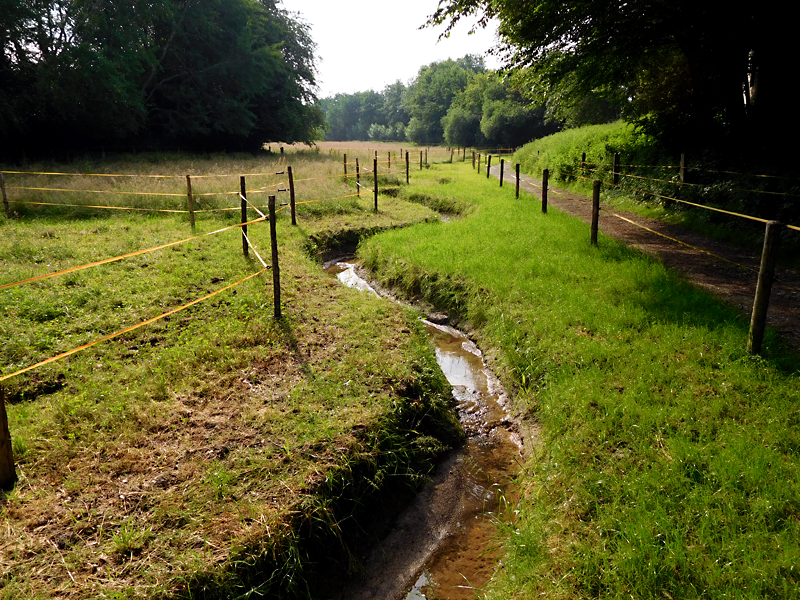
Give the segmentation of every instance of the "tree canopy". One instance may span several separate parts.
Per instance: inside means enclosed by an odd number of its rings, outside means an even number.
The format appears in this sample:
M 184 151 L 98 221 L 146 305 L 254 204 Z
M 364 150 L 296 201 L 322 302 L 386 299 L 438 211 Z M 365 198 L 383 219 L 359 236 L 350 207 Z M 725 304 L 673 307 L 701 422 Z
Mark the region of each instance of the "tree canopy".
M 544 107 L 530 105 L 510 82 L 501 78 L 497 73 L 487 72 L 474 75 L 464 90 L 457 94 L 442 121 L 445 141 L 453 146 L 502 147 L 516 147 L 537 138 L 553 133 L 559 129 L 557 123 L 546 120 Z
M 182 146 L 188 149 L 257 150 L 267 141 L 313 142 L 323 122 L 315 97 L 314 47 L 307 25 L 277 6 L 277 0 L 55 0 L 2 0 L 0 7 L 0 133 L 6 140 L 3 151 L 6 155 L 77 149 L 95 149 L 102 145 Z
M 446 24 L 449 30 L 465 15 L 477 15 L 482 26 L 497 17 L 501 44 L 497 50 L 508 68 L 541 100 L 564 105 L 585 103 L 587 98 L 602 99 L 620 108 L 624 116 L 671 144 L 704 144 L 737 138 L 767 142 L 789 117 L 791 41 L 790 29 L 799 10 L 796 4 L 773 0 L 736 6 L 721 0 L 619 1 L 593 0 L 565 3 L 559 0 L 441 0 L 438 10 L 430 17 L 430 24 Z

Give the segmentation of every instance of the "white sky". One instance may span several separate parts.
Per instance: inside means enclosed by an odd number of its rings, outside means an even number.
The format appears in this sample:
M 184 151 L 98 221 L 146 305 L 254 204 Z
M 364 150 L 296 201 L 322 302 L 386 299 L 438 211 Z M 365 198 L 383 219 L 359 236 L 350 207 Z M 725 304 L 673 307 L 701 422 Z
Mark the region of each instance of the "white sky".
M 439 0 L 404 0 L 348 3 L 332 0 L 283 0 L 283 7 L 287 10 L 301 13 L 302 19 L 311 24 L 312 37 L 317 44 L 317 57 L 319 98 L 331 96 L 337 93 L 351 93 L 372 89 L 379 92 L 387 85 L 399 79 L 406 84 L 416 76 L 421 66 L 450 58 L 457 59 L 469 53 L 484 56 L 487 68 L 499 68 L 498 60 L 485 53 L 494 45 L 495 33 L 493 29 L 479 30 L 471 36 L 468 32 L 474 21 L 465 20 L 452 32 L 450 37 L 437 43 L 437 39 L 444 27 L 418 29 L 437 8 Z

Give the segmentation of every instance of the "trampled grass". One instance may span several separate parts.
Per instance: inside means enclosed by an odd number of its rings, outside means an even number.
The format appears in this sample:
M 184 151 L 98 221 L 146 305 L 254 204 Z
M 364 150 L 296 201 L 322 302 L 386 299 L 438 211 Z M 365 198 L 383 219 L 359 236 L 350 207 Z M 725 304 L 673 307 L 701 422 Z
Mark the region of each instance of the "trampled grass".
M 315 239 L 336 228 L 368 231 L 432 219 L 428 208 L 382 196 L 377 216 L 369 196 L 298 207 L 299 227 L 291 227 L 285 208 L 278 218 L 284 319 L 272 320 L 272 277 L 268 271 L 189 309 L 3 383 L 20 480 L 13 491 L 0 495 L 0 598 L 197 597 L 229 597 L 250 592 L 303 594 L 315 581 L 314 564 L 321 557 L 341 556 L 340 573 L 348 573 L 348 524 L 384 496 L 396 497 L 418 484 L 440 451 L 459 440 L 446 386 L 415 318 L 402 308 L 341 287 L 324 274 L 308 252 Z M 244 258 L 240 230 L 204 235 L 237 222 L 238 211 L 199 215 L 193 241 L 109 264 L 0 291 L 1 375 L 7 374 L 175 308 L 262 270 L 253 250 Z M 186 215 L 125 213 L 77 207 L 37 207 L 13 203 L 25 197 L 12 190 L 13 219 L 0 221 L 0 285 L 192 236 Z M 298 188 L 298 200 L 347 195 L 351 189 L 332 174 L 340 165 L 314 154 L 295 157 L 298 175 L 325 177 L 314 187 Z M 284 164 L 279 158 L 225 162 L 219 157 L 193 163 L 194 174 L 278 171 Z M 190 167 L 180 161 L 103 165 L 114 172 L 185 173 Z M 260 222 L 249 227 L 250 239 L 269 263 L 268 227 Z
M 554 211 L 544 216 L 528 195 L 516 202 L 512 192 L 464 167 L 441 165 L 419 176 L 415 189 L 449 195 L 476 207 L 465 219 L 384 233 L 361 244 L 360 256 L 382 281 L 423 297 L 472 324 L 506 382 L 516 391 L 518 409 L 540 423 L 543 437 L 520 480 L 525 496 L 507 525 L 507 558 L 487 594 L 491 598 L 700 598 L 795 598 L 800 596 L 800 436 L 798 416 L 800 362 L 771 334 L 762 359 L 745 353 L 747 322 L 734 310 L 693 287 L 654 260 L 602 236 L 598 247 L 590 247 L 588 226 Z

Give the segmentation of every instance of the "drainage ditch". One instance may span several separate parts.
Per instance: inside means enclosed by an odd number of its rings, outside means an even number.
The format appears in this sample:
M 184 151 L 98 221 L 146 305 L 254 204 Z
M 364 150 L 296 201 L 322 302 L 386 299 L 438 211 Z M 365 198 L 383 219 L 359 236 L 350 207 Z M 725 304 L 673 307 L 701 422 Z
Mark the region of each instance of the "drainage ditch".
M 466 434 L 465 445 L 447 457 L 438 465 L 429 483 L 395 522 L 389 534 L 378 543 L 364 559 L 363 577 L 340 593 L 341 600 L 426 600 L 472 600 L 494 573 L 502 556 L 497 524 L 507 519 L 503 516 L 513 503 L 513 481 L 523 450 L 523 442 L 511 417 L 507 394 L 498 380 L 487 367 L 477 346 L 462 333 L 447 325 L 425 320 L 426 330 L 436 349 L 436 359 L 452 388 L 460 420 Z M 379 295 L 356 271 L 356 265 L 344 258 L 325 263 L 325 270 L 347 286 Z

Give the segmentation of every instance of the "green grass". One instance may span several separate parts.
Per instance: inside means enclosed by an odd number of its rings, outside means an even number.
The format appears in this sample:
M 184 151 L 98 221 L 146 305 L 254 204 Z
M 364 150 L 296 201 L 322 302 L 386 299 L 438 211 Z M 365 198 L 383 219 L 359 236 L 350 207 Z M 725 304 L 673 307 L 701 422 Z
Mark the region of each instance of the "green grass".
M 423 481 L 438 455 L 461 439 L 445 381 L 414 314 L 399 306 L 344 288 L 322 272 L 309 248 L 332 231 L 367 232 L 433 219 L 433 212 L 419 205 L 382 196 L 378 215 L 373 213 L 371 196 L 299 206 L 297 227 L 291 227 L 285 209 L 278 220 L 284 319 L 272 320 L 272 274 L 265 273 L 194 307 L 3 383 L 20 480 L 14 491 L 0 496 L 0 598 L 196 597 L 226 598 L 251 592 L 302 596 L 320 583 L 322 559 L 337 561 L 340 575 L 356 567 L 348 562 L 355 536 L 350 526 L 381 502 L 410 493 Z M 234 230 L 110 264 L 0 291 L 1 374 L 5 375 L 177 307 L 257 272 L 262 264 L 242 255 L 240 232 Z M 0 285 L 191 236 L 187 215 L 114 213 L 79 207 L 34 207 L 16 204 L 14 219 L 0 221 Z M 133 172 L 251 173 L 281 170 L 277 160 L 211 158 L 195 162 L 36 166 L 50 170 Z M 297 157 L 298 172 L 325 179 L 314 184 L 298 182 L 298 200 L 341 196 L 352 192 L 338 177 L 338 163 L 314 155 Z M 236 222 L 236 211 L 199 216 L 195 233 L 200 236 Z M 269 262 L 269 228 L 262 224 L 250 226 L 250 238 Z M 124 180 L 132 189 L 150 189 L 151 180 Z
M 760 252 L 765 227 L 761 223 L 693 207 L 669 200 L 673 198 L 765 219 L 775 219 L 795 225 L 800 225 L 800 191 L 793 173 L 778 165 L 754 169 L 749 162 L 743 165 L 723 163 L 713 156 L 687 156 L 687 186 L 679 186 L 679 156 L 672 155 L 647 136 L 635 134 L 633 126 L 620 121 L 612 124 L 588 126 L 564 131 L 529 143 L 515 154 L 514 161 L 521 163 L 524 173 L 539 176 L 544 168 L 550 169 L 551 184 L 590 196 L 593 178 L 609 183 L 602 188 L 602 201 L 617 208 L 686 227 L 706 236 L 749 248 L 755 253 Z M 800 235 L 797 231 L 786 230 L 782 237 L 781 264 L 797 269 Z M 614 152 L 620 154 L 622 166 L 619 187 L 610 186 Z M 587 169 L 581 172 L 580 165 L 582 152 L 586 153 Z
M 541 441 L 519 479 L 524 493 L 505 540 L 509 553 L 486 595 L 491 598 L 530 598 L 542 595 L 560 598 L 796 598 L 800 593 L 800 453 L 798 357 L 788 352 L 774 334 L 769 334 L 762 359 L 745 353 L 747 322 L 734 310 L 693 287 L 654 260 L 602 236 L 598 247 L 590 247 L 588 226 L 554 211 L 544 216 L 529 195 L 515 202 L 512 191 L 473 173 L 469 167 L 440 166 L 430 170 L 418 187 L 445 193 L 476 206 L 466 219 L 388 232 L 364 242 L 358 252 L 377 278 L 447 309 L 473 326 L 507 384 L 516 392 L 518 410 L 542 425 Z

